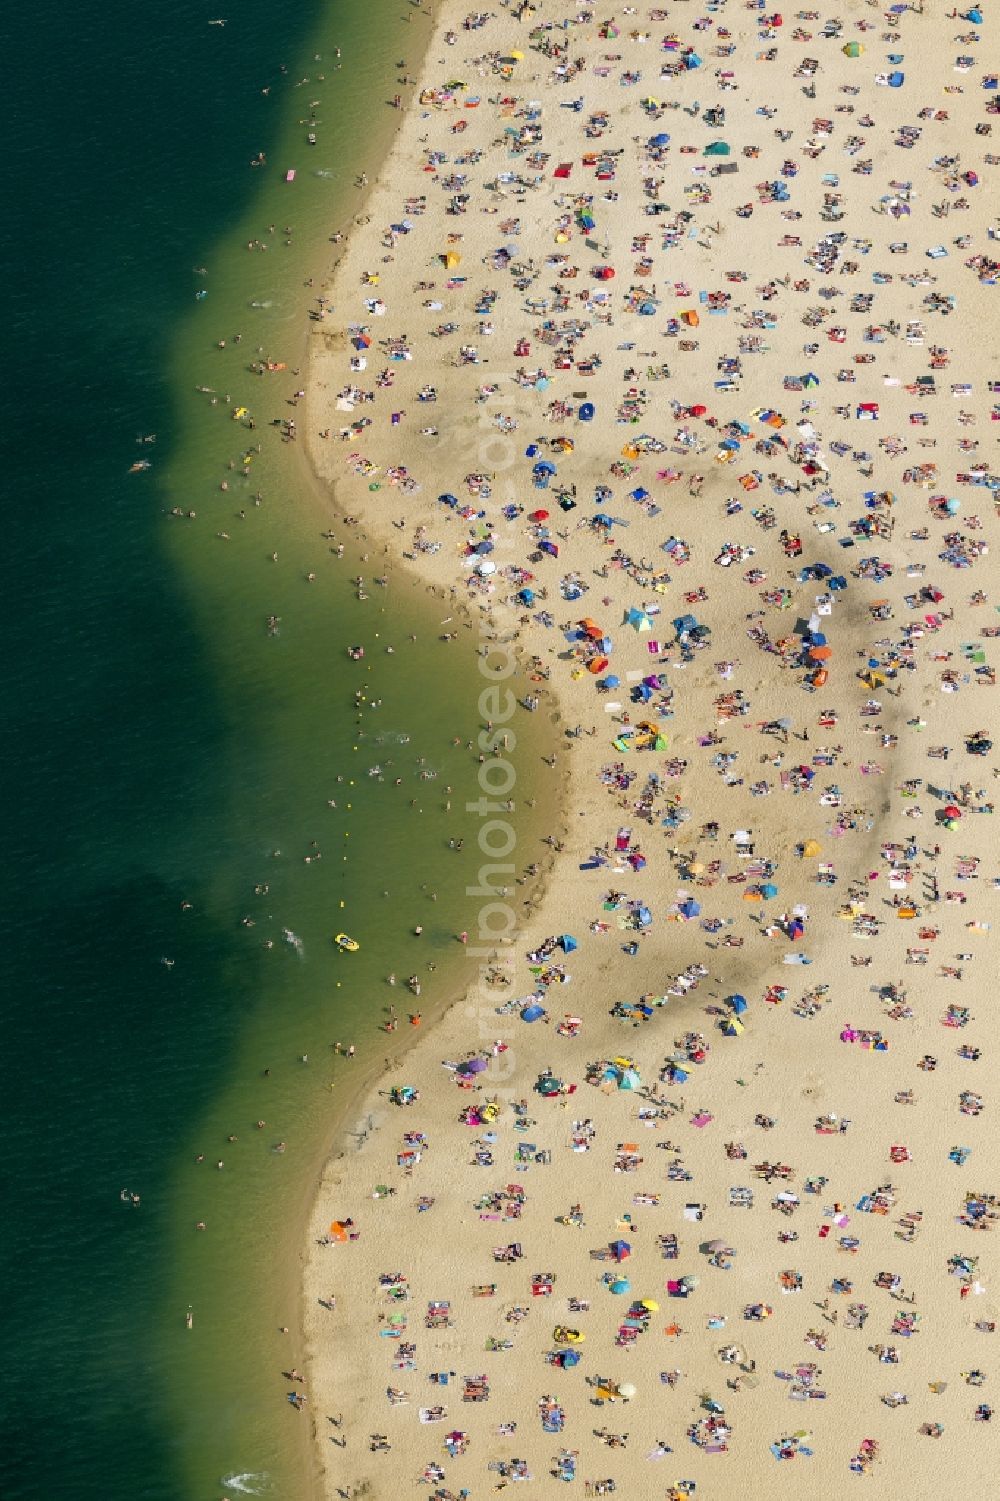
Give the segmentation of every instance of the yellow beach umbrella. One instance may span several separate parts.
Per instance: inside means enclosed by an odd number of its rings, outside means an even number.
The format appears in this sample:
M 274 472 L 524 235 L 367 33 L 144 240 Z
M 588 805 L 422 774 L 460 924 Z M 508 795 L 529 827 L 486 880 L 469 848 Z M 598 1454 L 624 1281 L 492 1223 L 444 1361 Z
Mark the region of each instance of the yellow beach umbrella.
M 656 1300 L 650 1299 L 641 1300 L 640 1306 L 647 1311 L 653 1313 L 658 1312 L 660 1306 Z

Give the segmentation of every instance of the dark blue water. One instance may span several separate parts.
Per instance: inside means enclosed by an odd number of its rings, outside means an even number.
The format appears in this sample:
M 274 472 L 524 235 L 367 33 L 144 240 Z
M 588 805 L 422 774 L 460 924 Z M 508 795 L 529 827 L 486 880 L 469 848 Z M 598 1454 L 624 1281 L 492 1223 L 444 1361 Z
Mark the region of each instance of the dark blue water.
M 155 520 L 127 475 L 138 432 L 158 432 L 169 445 L 172 393 L 163 385 L 162 351 L 208 227 L 239 211 L 231 160 L 251 136 L 265 147 L 278 115 L 255 89 L 234 87 L 233 78 L 274 80 L 282 48 L 294 54 L 315 18 L 311 4 L 281 8 L 241 0 L 239 27 L 208 28 L 205 7 L 189 2 L 72 7 L 42 1 L 7 13 L 5 88 L 7 359 L 3 420 L 5 492 L 5 837 L 2 971 L 5 1143 L 2 1239 L 6 1354 L 0 1366 L 0 1471 L 6 1496 L 177 1496 L 175 1466 L 156 1405 L 155 1346 L 144 1341 L 146 1300 L 156 1275 L 157 1203 L 165 1138 L 202 1106 L 214 1080 L 174 1065 L 179 1031 L 216 1056 L 232 1021 L 225 1006 L 205 1011 L 205 966 L 163 995 L 164 972 L 150 957 L 172 947 L 169 919 L 182 899 L 154 875 L 197 841 L 220 791 L 212 772 L 223 734 L 201 648 L 160 557 Z M 116 1194 L 123 1171 L 149 1187 L 150 1206 L 123 1226 Z M 225 966 L 215 931 L 207 966 Z
M 245 167 L 253 153 L 281 151 L 297 68 L 322 38 L 351 44 L 378 87 L 396 11 L 380 4 L 377 49 L 358 16 L 305 2 L 280 8 L 261 0 L 70 6 L 37 0 L 4 21 L 6 380 L 3 387 L 4 565 L 4 862 L 0 968 L 4 1125 L 0 1265 L 5 1290 L 0 1388 L 0 1489 L 5 1497 L 116 1501 L 216 1495 L 226 1472 L 267 1472 L 270 1492 L 306 1497 L 308 1427 L 284 1405 L 271 1335 L 296 1312 L 275 1292 L 266 1335 L 241 1313 L 276 1272 L 281 1234 L 268 1218 L 290 1203 L 303 1214 L 329 1099 L 325 1078 L 308 1093 L 291 1061 L 303 1041 L 322 1048 L 337 1015 L 333 975 L 362 977 L 375 936 L 374 903 L 391 878 L 395 927 L 403 932 L 449 826 L 429 798 L 422 832 L 433 851 L 418 860 L 416 837 L 368 782 L 330 841 L 385 828 L 352 877 L 329 861 L 308 893 L 301 863 L 276 881 L 273 918 L 306 933 L 308 963 L 271 969 L 236 919 L 275 841 L 303 849 L 338 759 L 353 751 L 352 677 L 325 681 L 321 722 L 315 695 L 296 692 L 324 649 L 340 660 L 350 593 L 304 596 L 286 577 L 263 599 L 256 560 L 225 576 L 220 618 L 248 600 L 237 671 L 206 627 L 208 599 L 164 518 L 171 475 L 195 473 L 204 456 L 207 491 L 231 446 L 185 413 L 200 370 L 178 387 L 178 331 L 187 327 L 194 361 L 213 348 L 212 301 L 194 306 L 192 272 L 252 210 L 263 183 Z M 287 1159 L 246 1156 L 214 1198 L 190 1167 L 196 1144 L 217 1155 L 223 1126 L 245 1130 L 263 1108 L 310 1161 L 270 1192 Z M 441 726 L 421 689 L 428 667 L 419 659 L 375 683 L 393 717 L 457 786 L 475 773 L 431 737 Z M 349 972 L 324 948 L 345 892 L 369 947 Z M 444 952 L 462 881 L 449 866 L 432 936 Z M 275 658 L 258 628 L 267 607 L 286 621 Z M 206 1202 L 229 1239 L 188 1234 Z M 397 594 L 392 627 L 403 633 L 421 607 Z M 362 989 L 344 978 L 343 1015 L 361 1014 Z M 455 699 L 448 724 L 470 732 L 474 693 L 467 711 Z M 226 255 L 214 250 L 212 296 L 225 289 Z M 259 1102 L 261 1064 L 273 1065 L 273 1095 Z M 295 581 L 303 526 L 286 540 Z M 226 28 L 207 25 L 214 5 L 229 13 Z M 142 1192 L 137 1210 L 120 1202 L 121 1188 Z M 155 468 L 130 476 L 130 464 L 149 455 Z M 183 1328 L 187 1304 L 197 1307 L 195 1331 Z M 232 271 L 233 306 L 247 304 Z

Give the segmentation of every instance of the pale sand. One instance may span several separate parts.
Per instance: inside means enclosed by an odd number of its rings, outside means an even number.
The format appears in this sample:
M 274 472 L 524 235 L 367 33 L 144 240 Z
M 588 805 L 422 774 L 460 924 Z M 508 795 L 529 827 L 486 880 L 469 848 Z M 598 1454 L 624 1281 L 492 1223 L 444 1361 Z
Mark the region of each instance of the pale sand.
M 444 1468 L 420 1494 L 480 1496 L 503 1481 L 489 1461 L 521 1460 L 546 1486 L 562 1448 L 585 1486 L 613 1477 L 620 1492 L 665 1495 L 690 1479 L 698 1497 L 828 1494 L 854 1482 L 850 1461 L 866 1438 L 881 1446 L 867 1483 L 885 1497 L 986 1495 L 993 1474 L 992 1428 L 973 1416 L 993 1401 L 997 1338 L 974 1327 L 999 1318 L 994 1238 L 957 1223 L 966 1191 L 998 1192 L 986 1022 L 996 873 L 992 820 L 973 811 L 991 796 L 995 757 L 969 757 L 962 736 L 996 720 L 989 680 L 965 660 L 963 642 L 992 655 L 993 602 L 969 605 L 996 582 L 982 555 L 962 573 L 938 556 L 954 528 L 970 544 L 990 539 L 991 493 L 956 480 L 976 462 L 990 465 L 996 434 L 987 384 L 998 374 L 988 327 L 996 289 L 980 286 L 964 258 L 997 249 L 988 239 L 989 186 L 950 188 L 928 170 L 933 157 L 962 153 L 958 171 L 994 178 L 978 61 L 970 72 L 954 70 L 977 45 L 953 39 L 981 28 L 936 11 L 901 22 L 899 40 L 884 40 L 885 20 L 868 7 L 848 5 L 842 36 L 797 18 L 761 38 L 747 10 L 712 16 L 731 38 L 694 28 L 697 12 L 676 6 L 666 20 L 611 11 L 549 36 L 586 61 L 580 76 L 562 85 L 527 40 L 531 21 L 560 18 L 547 4 L 521 24 L 506 14 L 466 32 L 456 6 L 439 16 L 421 84 L 467 80 L 479 108 L 410 111 L 369 200 L 367 221 L 350 236 L 316 332 L 305 422 L 317 467 L 391 554 L 539 656 L 541 713 L 558 706 L 566 722 L 598 733 L 566 740 L 554 770 L 551 827 L 565 842 L 539 909 L 511 937 L 512 985 L 482 988 L 428 1033 L 383 1086 L 414 1084 L 422 1098 L 409 1108 L 369 1101 L 375 1129 L 329 1165 L 310 1229 L 306 1285 L 308 1392 L 331 1494 L 386 1496 L 417 1485 L 428 1464 Z M 827 562 L 849 585 L 819 622 L 834 649 L 828 684 L 810 694 L 794 653 L 761 651 L 746 630 L 793 638 L 825 585 L 796 581 L 802 563 Z M 683 1085 L 659 1085 L 660 1121 L 640 1122 L 637 1093 L 584 1082 L 588 1063 L 624 1054 L 654 1090 L 664 1060 L 689 1031 L 705 1033 L 711 1053 Z M 631 687 L 652 670 L 674 689 L 665 752 L 614 752 Z M 570 982 L 546 997 L 553 1021 L 532 1026 L 495 1008 L 535 987 L 526 955 L 551 934 L 573 933 Z M 496 573 L 477 576 L 463 551 L 486 534 L 435 497 L 470 498 L 465 476 L 491 475 Z M 615 639 L 609 667 L 622 687 L 602 698 L 559 627 L 595 618 Z M 596 374 L 557 370 L 539 318 L 589 320 L 577 358 L 599 353 Z M 638 1027 L 610 1016 L 614 1004 L 665 993 L 673 975 L 701 963 L 710 975 Z M 839 510 L 820 507 L 793 450 L 797 422 L 812 422 Z M 875 641 L 902 646 L 907 627 L 914 668 L 874 691 L 855 675 Z M 596 847 L 612 843 L 619 824 L 641 832 L 647 868 L 579 869 Z M 729 837 L 751 829 L 780 893 L 763 907 L 743 901 L 749 862 Z M 648 905 L 655 921 L 627 957 L 618 913 L 602 909 L 612 887 Z M 686 1437 L 707 1393 L 732 1429 L 726 1454 L 706 1454 Z M 920 916 L 904 922 L 879 845 L 918 843 L 904 866 Z M 656 771 L 691 816 L 674 831 L 659 796 L 648 827 L 634 807 L 648 776 Z M 475 1092 L 440 1067 L 501 1039 L 508 1045 Z M 624 1234 L 631 1295 L 612 1296 L 591 1253 Z M 568 435 L 575 451 L 554 455 L 559 478 L 544 492 L 523 451 L 533 441 Z M 561 199 L 594 194 L 596 252 L 573 223 L 556 244 Z M 715 461 L 722 434 L 669 403 L 753 430 L 732 466 Z M 503 147 L 527 100 L 540 100 L 543 138 L 517 157 Z M 483 264 L 502 245 L 518 243 L 538 274 L 522 297 L 507 270 Z M 713 630 L 708 646 L 684 662 L 670 621 L 690 609 Z M 673 26 L 705 63 L 676 79 L 657 79 Z M 481 1219 L 478 1200 L 512 1183 L 524 1188 L 521 1218 Z M 677 110 L 647 117 L 639 101 L 650 95 L 726 111 L 724 128 Z M 693 174 L 708 140 L 726 139 L 739 172 L 711 178 Z M 608 473 L 637 434 L 653 434 L 670 450 L 641 458 L 629 479 Z M 815 1362 L 825 1400 L 790 1401 L 792 1385 L 774 1374 Z M 586 1335 L 575 1369 L 546 1365 L 555 1326 Z M 764 405 L 782 412 L 790 451 L 753 450 L 765 428 L 752 415 Z M 631 1349 L 614 1344 L 633 1297 L 660 1303 Z M 912 214 L 896 221 L 872 211 L 892 181 L 913 180 Z M 384 338 L 407 335 L 414 359 L 392 365 L 393 389 L 376 388 Z M 416 1369 L 395 1372 L 386 1319 L 402 1311 Z M 546 420 L 546 407 L 583 391 L 597 410 L 592 422 Z M 954 829 L 935 822 L 945 803 L 927 794 L 970 782 L 966 811 Z M 763 353 L 744 352 L 739 388 L 716 391 L 720 358 L 759 338 Z M 840 262 L 831 272 L 803 263 L 823 233 L 844 231 Z M 759 204 L 757 187 L 796 161 L 788 205 Z M 540 536 L 526 516 L 549 510 L 559 558 L 527 561 Z M 835 764 L 817 766 L 808 790 L 782 786 L 782 774 L 835 746 Z M 410 1178 L 396 1162 L 404 1132 L 426 1132 L 429 1146 Z M 634 1401 L 593 1407 L 596 1376 L 633 1384 Z M 746 995 L 746 1032 L 719 1033 L 721 999 Z M 645 414 L 635 427 L 616 423 L 616 409 L 629 386 L 645 389 Z M 798 902 L 810 912 L 803 938 L 762 930 Z M 545 1067 L 578 1087 L 572 1096 L 543 1101 L 532 1087 Z M 556 270 L 545 259 L 563 253 L 580 272 L 565 283 L 568 306 L 551 307 Z M 348 325 L 367 325 L 368 369 L 351 377 Z M 806 1430 L 812 1456 L 777 1463 L 769 1445 Z M 838 546 L 865 515 L 894 523 L 894 534 Z M 600 767 L 620 759 L 636 777 L 629 794 L 602 788 Z M 584 152 L 621 149 L 614 183 L 580 164 Z M 409 195 L 427 194 L 410 234 L 384 237 Z M 931 373 L 931 346 L 949 346 L 936 363 L 937 395 L 886 385 Z M 891 1048 L 882 1054 L 840 1039 L 846 1026 L 881 1031 Z M 501 1102 L 496 1122 L 478 1130 L 456 1122 L 477 1101 Z M 700 1245 L 719 1236 L 738 1251 L 731 1271 L 711 1266 Z M 551 1393 L 566 1411 L 561 1434 L 542 1430 L 538 1399 Z M 885 1217 L 856 1210 L 861 1196 L 891 1184 L 895 1201 Z M 629 287 L 645 287 L 661 299 L 654 317 L 625 310 Z M 508 83 L 469 60 L 524 53 Z M 531 611 L 510 606 L 520 563 L 534 573 Z M 876 938 L 855 933 L 852 887 L 880 925 Z M 613 1171 L 618 1143 L 635 1142 L 644 1161 L 632 1175 Z M 660 606 L 647 636 L 621 623 L 630 606 Z M 424 149 L 449 152 L 451 185 L 422 170 Z M 891 559 L 895 573 L 882 582 L 853 576 L 863 558 Z M 809 743 L 759 733 L 760 722 L 786 715 Z M 905 87 L 874 84 L 890 53 L 902 53 Z M 822 61 L 814 101 L 793 72 L 804 56 Z M 405 1272 L 409 1298 L 393 1303 L 379 1287 L 380 1273 Z M 360 1238 L 320 1246 L 332 1220 L 353 1217 Z M 741 690 L 748 714 L 720 722 L 718 694 Z M 663 130 L 671 141 L 659 166 L 641 160 L 641 143 Z M 571 1151 L 572 1122 L 589 1118 L 597 1130 L 589 1152 Z M 338 411 L 333 398 L 353 381 L 378 399 Z M 429 1300 L 450 1300 L 451 1328 L 423 1327 Z M 615 526 L 610 546 L 588 524 L 597 508 L 630 524 Z M 590 589 L 581 600 L 559 599 L 559 580 L 576 570 Z M 462 1402 L 462 1378 L 487 1374 L 492 1396 Z M 761 1182 L 751 1169 L 763 1160 L 793 1169 L 789 1182 Z M 678 209 L 695 215 L 672 250 L 660 241 Z M 700 326 L 664 337 L 668 319 L 701 306 Z M 754 548 L 725 572 L 712 565 L 726 542 Z M 405 464 L 420 489 L 386 487 L 386 465 Z M 961 514 L 944 521 L 927 507 L 934 494 L 961 500 Z M 467 280 L 451 289 L 438 256 L 451 247 Z M 492 1166 L 475 1166 L 472 1142 L 495 1130 Z M 499 172 L 521 173 L 538 187 L 489 191 Z M 691 560 L 678 566 L 660 547 L 670 535 L 687 540 Z M 546 368 L 547 391 L 520 387 L 514 371 Z M 515 1265 L 494 1265 L 491 1249 L 515 1241 L 524 1249 Z M 824 192 L 843 194 L 844 218 L 822 223 Z M 732 295 L 728 314 L 709 315 L 697 294 Z M 648 234 L 651 275 L 640 275 L 633 235 Z M 646 217 L 643 177 L 672 212 Z M 895 983 L 907 991 L 894 1018 L 877 987 Z M 810 1018 L 794 1014 L 804 992 L 828 986 Z M 686 1300 L 668 1298 L 667 1278 L 699 1279 Z M 920 306 L 932 292 L 956 298 L 949 317 Z M 866 512 L 863 492 L 894 492 L 895 506 Z M 689 892 L 703 905 L 694 921 L 678 921 L 677 904 Z M 964 1029 L 941 1025 L 948 1004 L 970 1007 Z M 825 1113 L 850 1120 L 845 1134 L 816 1134 Z M 966 1278 L 948 1274 L 954 1253 L 980 1259 Z M 579 1037 L 555 1036 L 564 1012 L 583 1018 Z M 907 465 L 938 464 L 925 485 L 904 480 Z M 961 1113 L 963 1090 L 987 1095 L 979 1116 Z M 761 602 L 762 589 L 792 591 L 784 612 Z M 890 1333 L 893 1318 L 916 1309 L 913 1336 Z M 628 495 L 638 484 L 661 510 L 648 517 Z M 801 533 L 804 553 L 790 561 L 780 529 Z M 921 126 L 913 149 L 893 144 L 899 125 Z M 730 1188 L 753 1187 L 754 1208 L 731 1207 Z M 557 1278 L 549 1298 L 531 1295 L 537 1271 Z M 900 325 L 884 342 L 864 342 L 869 324 Z M 895 1273 L 914 1306 L 874 1284 Z M 556 1223 L 573 1202 L 584 1206 L 583 1228 Z M 662 1260 L 656 1237 L 676 1233 L 677 1260 Z M 783 1189 L 802 1200 L 790 1215 L 770 1208 Z M 450 1458 L 443 1437 L 468 1434 L 468 1453 Z M 819 386 L 783 390 L 782 379 L 814 372 Z M 958 856 L 979 859 L 977 879 L 958 879 Z M 880 403 L 880 422 L 859 424 L 860 401 Z M 583 135 L 592 110 L 610 119 L 600 137 Z M 557 507 L 558 485 L 576 485 L 577 508 Z M 526 1099 L 532 1125 L 516 1130 L 512 1102 Z M 552 1161 L 517 1164 L 526 1139 Z M 482 363 L 453 364 L 461 344 L 477 346 Z M 627 1448 L 609 1448 L 593 1432 L 629 1433 Z M 597 25 L 616 14 L 623 36 L 600 39 Z M 912 1242 L 899 1222 L 908 1211 L 924 1213 Z M 418 1410 L 441 1404 L 443 1424 L 421 1425 Z M 371 417 L 372 425 L 342 442 L 341 425 Z M 347 459 L 358 453 L 377 467 L 352 477 Z M 881 1364 L 871 1347 L 895 1346 L 900 1364 Z M 849 1307 L 868 1309 L 863 1328 L 845 1328 Z M 486 314 L 474 310 L 484 288 L 501 293 Z M 453 193 L 470 194 L 466 213 L 445 212 Z M 834 863 L 835 886 L 817 883 L 820 861 Z M 784 1271 L 801 1273 L 802 1292 L 784 1293 Z M 944 599 L 906 604 L 923 583 Z M 898 792 L 906 777 L 925 778 L 914 799 Z M 750 511 L 769 506 L 776 524 L 765 530 Z M 958 698 L 942 692 L 942 674 L 957 674 Z M 799 858 L 796 845 L 815 838 L 821 854 Z M 979 1063 L 956 1056 L 963 1044 L 984 1049 Z M 749 1303 L 774 1314 L 757 1323 L 743 1317 Z M 888 600 L 892 618 L 873 621 L 870 606 Z M 857 294 L 874 294 L 871 310 L 848 310 Z M 497 1284 L 493 1299 L 472 1298 L 473 1285 Z M 764 1001 L 769 985 L 787 985 L 781 1004 Z M 386 1435 L 391 1452 L 370 1452 L 370 1435 Z M 859 37 L 867 49 L 857 60 L 840 50 Z M 614 490 L 600 508 L 591 503 L 596 484 Z M 642 81 L 621 86 L 622 69 L 642 69 Z M 928 759 L 928 747 L 952 747 L 949 761 Z M 684 1204 L 706 1206 L 700 1222 L 684 1218 Z M 688 607 L 684 594 L 705 587 L 709 599 Z M 567 1298 L 589 1299 L 590 1310 L 569 1314 Z M 559 161 L 574 162 L 568 181 L 552 178 Z M 526 165 L 532 149 L 549 153 L 544 168 Z M 972 1148 L 964 1166 L 948 1160 L 956 1146 Z M 727 1157 L 725 1143 L 743 1143 L 746 1160 Z M 667 362 L 671 378 L 654 381 L 649 367 Z M 739 754 L 729 769 L 712 764 L 720 752 Z M 508 523 L 500 512 L 519 502 L 525 514 Z M 926 949 L 927 963 L 907 963 L 907 949 Z M 406 1404 L 390 1405 L 388 1387 L 406 1390 Z M 831 1292 L 833 1278 L 851 1279 L 853 1292 Z M 692 1177 L 668 1182 L 676 1158 Z M 904 1392 L 908 1404 L 890 1408 L 880 1398 Z M 774 493 L 772 471 L 798 492 Z M 820 727 L 821 710 L 836 710 L 836 727 Z M 908 240 L 909 254 L 888 254 L 892 240 Z M 529 1310 L 522 1323 L 507 1321 L 516 1305 Z

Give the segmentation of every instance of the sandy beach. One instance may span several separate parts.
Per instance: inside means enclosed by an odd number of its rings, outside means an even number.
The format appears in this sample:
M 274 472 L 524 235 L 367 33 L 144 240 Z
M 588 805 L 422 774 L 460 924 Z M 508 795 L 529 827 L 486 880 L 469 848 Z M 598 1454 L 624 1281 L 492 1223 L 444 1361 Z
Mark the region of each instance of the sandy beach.
M 479 847 L 464 852 L 480 928 L 455 937 L 480 961 L 480 984 L 430 1028 L 401 976 L 371 1003 L 393 1064 L 327 1169 L 309 1227 L 304 1293 L 308 1364 L 287 1395 L 315 1430 L 331 1496 L 481 1496 L 519 1481 L 577 1481 L 587 1494 L 807 1496 L 867 1478 L 887 1498 L 988 1495 L 997 1348 L 995 1102 L 987 1085 L 992 929 L 1000 871 L 994 849 L 996 579 L 992 566 L 1000 380 L 991 328 L 999 239 L 990 199 L 998 92 L 982 13 L 861 5 L 786 15 L 730 5 L 564 9 L 547 4 L 477 14 L 444 4 L 389 159 L 370 179 L 364 215 L 337 230 L 337 271 L 317 293 L 300 426 L 340 527 L 364 535 L 373 573 L 403 563 L 442 594 L 442 639 L 475 637 L 481 665 Z M 549 783 L 542 850 L 518 848 L 505 816 L 519 795 L 513 740 L 526 716 L 552 716 L 554 749 L 530 779 Z M 516 652 L 533 677 L 519 701 L 506 687 Z

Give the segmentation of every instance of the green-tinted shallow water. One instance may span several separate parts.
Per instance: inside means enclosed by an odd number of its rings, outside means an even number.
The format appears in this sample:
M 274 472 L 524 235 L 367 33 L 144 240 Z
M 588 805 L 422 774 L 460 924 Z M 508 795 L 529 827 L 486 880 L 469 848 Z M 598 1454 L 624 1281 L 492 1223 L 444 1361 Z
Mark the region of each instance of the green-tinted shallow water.
M 380 572 L 377 559 L 334 561 L 320 535 L 331 521 L 296 454 L 269 427 L 297 380 L 245 373 L 256 345 L 294 366 L 301 352 L 306 278 L 327 265 L 326 235 L 350 216 L 352 167 L 376 168 L 397 59 L 413 53 L 425 21 L 406 24 L 394 4 L 285 10 L 245 0 L 224 27 L 209 27 L 210 7 L 158 3 L 141 9 L 110 3 L 87 15 L 43 3 L 8 21 L 9 38 L 8 265 L 14 382 L 5 395 L 7 803 L 3 956 L 5 1358 L 0 1364 L 0 1480 L 6 1497 L 207 1498 L 256 1486 L 288 1499 L 312 1495 L 309 1419 L 286 1406 L 281 1368 L 303 1358 L 277 1327 L 295 1324 L 303 1224 L 318 1168 L 332 1141 L 332 1109 L 392 1047 L 375 1026 L 393 993 L 385 973 L 422 972 L 424 1010 L 458 992 L 456 931 L 475 922 L 465 891 L 476 831 L 459 815 L 478 770 L 463 743 L 476 732 L 478 681 L 470 645 L 436 641 L 442 610 L 396 577 L 359 603 L 349 578 Z M 249 405 L 258 430 L 246 431 L 196 386 Z M 530 725 L 518 791 L 528 789 L 541 726 Z M 359 954 L 338 955 L 329 939 L 342 926 L 362 942 Z M 316 148 L 299 122 L 319 98 Z M 355 1064 L 333 1058 L 333 1041 L 358 1043 Z M 355 716 L 355 689 L 382 703 Z M 171 506 L 197 510 L 195 522 L 168 517 Z M 138 1210 L 119 1201 L 122 1188 L 142 1194 Z M 471 848 L 456 855 L 446 841 L 462 833 Z M 260 440 L 247 481 L 241 455 Z M 350 642 L 366 645 L 364 662 L 347 659 Z M 293 226 L 291 248 L 267 226 Z M 267 172 L 247 167 L 265 149 Z M 150 472 L 126 474 L 144 456 Z

